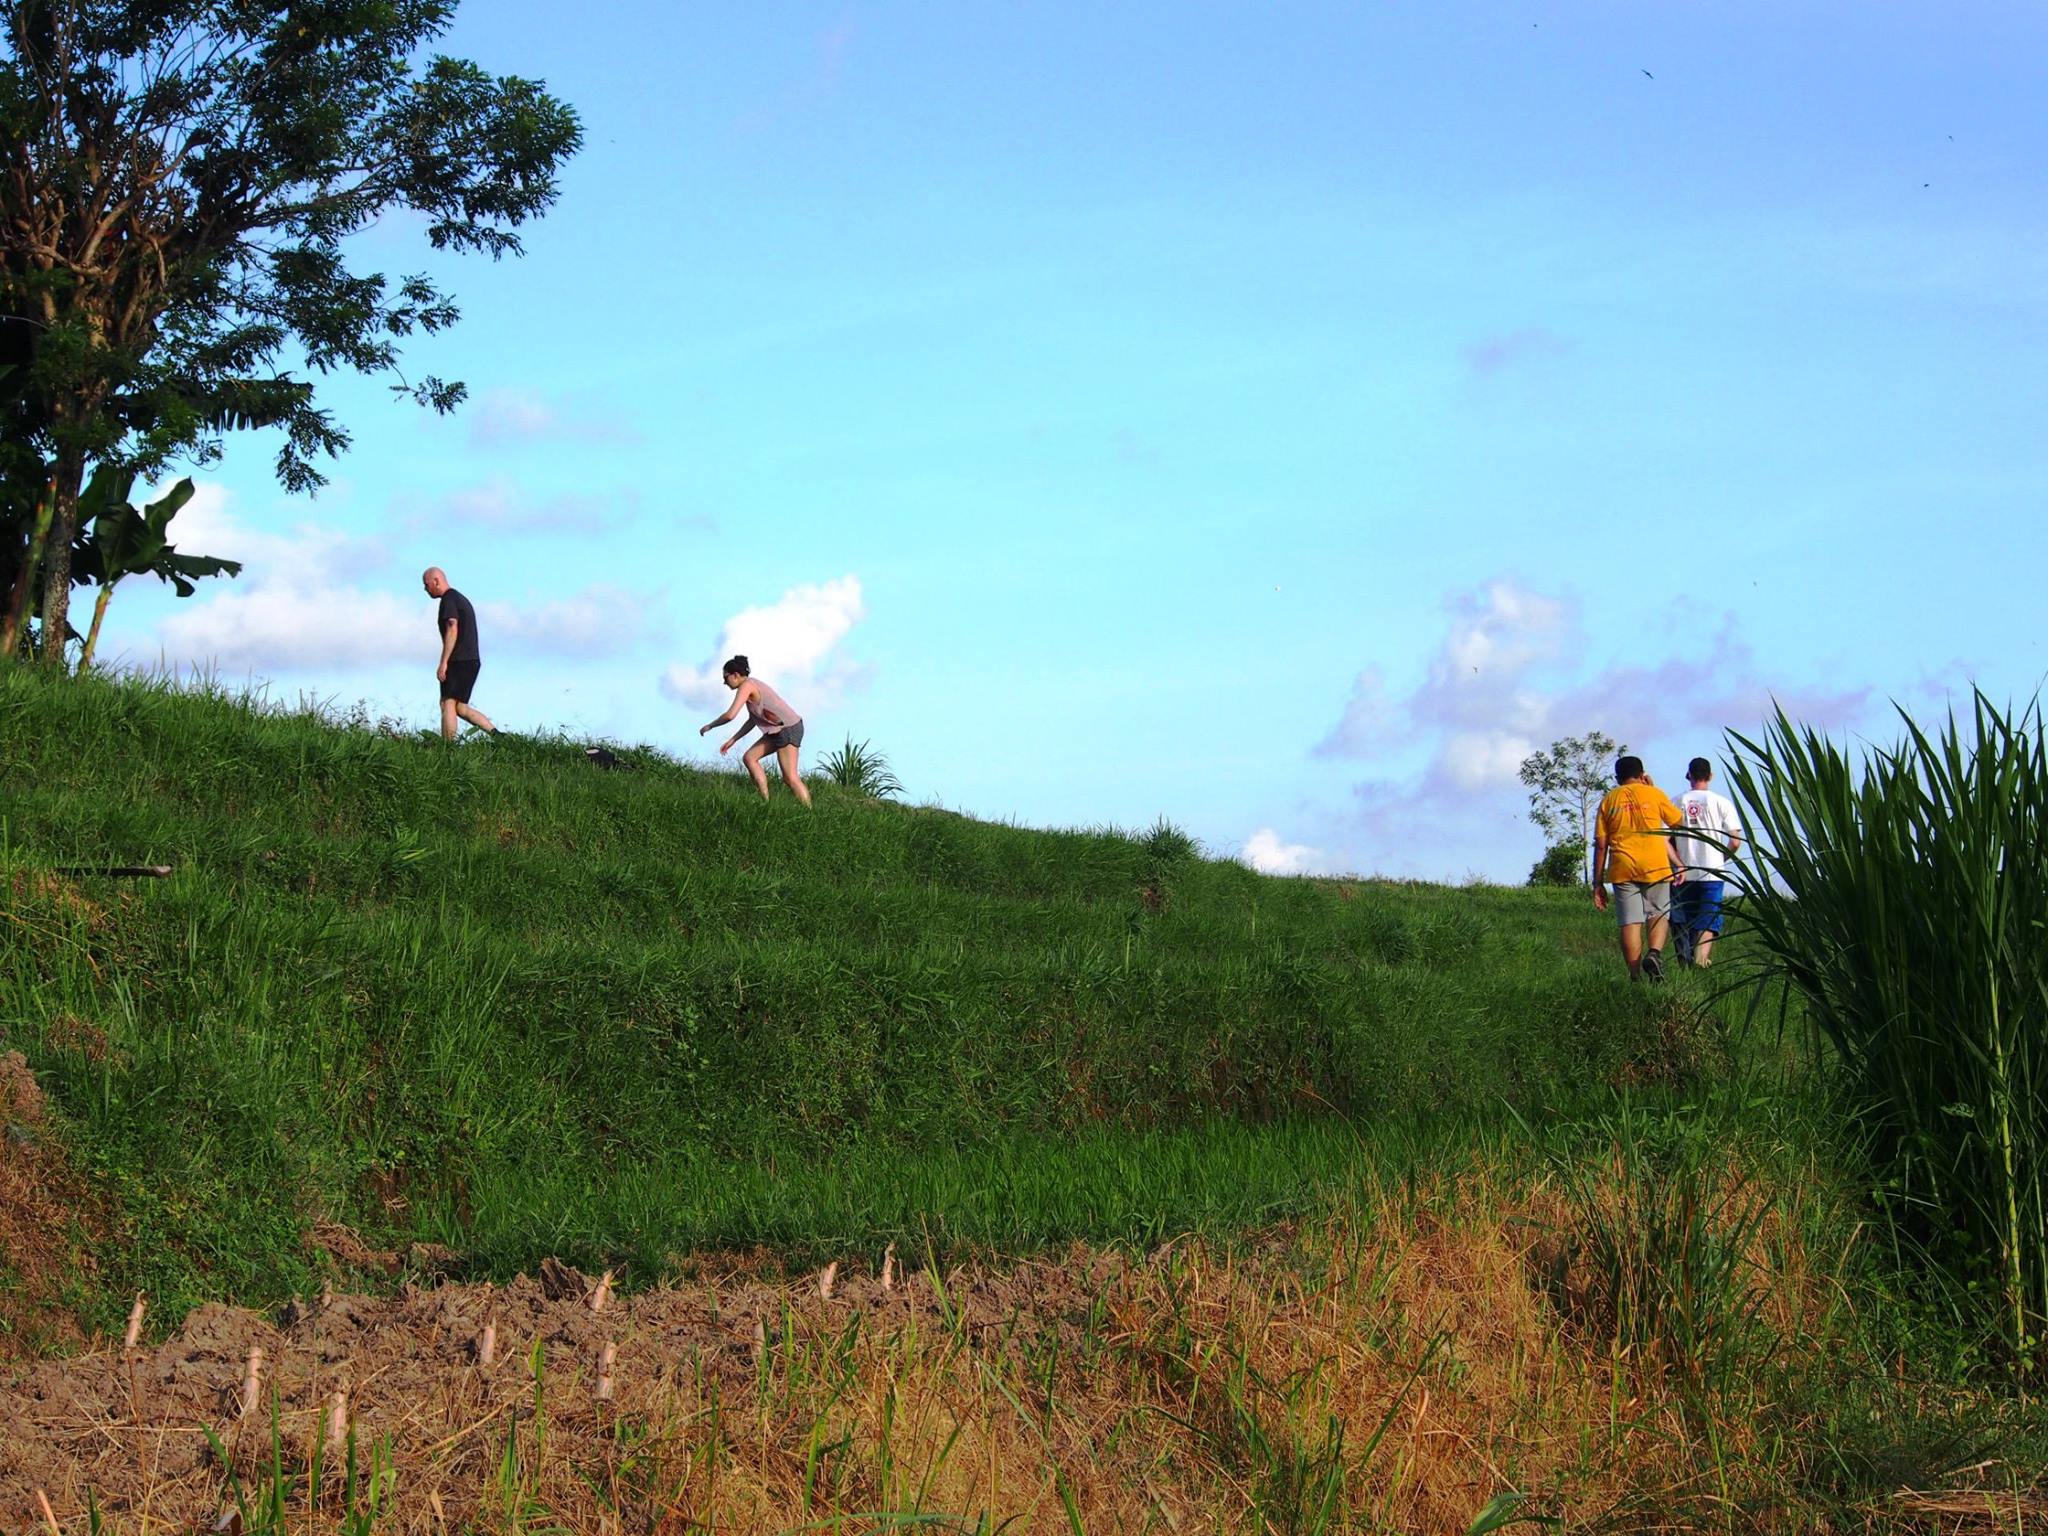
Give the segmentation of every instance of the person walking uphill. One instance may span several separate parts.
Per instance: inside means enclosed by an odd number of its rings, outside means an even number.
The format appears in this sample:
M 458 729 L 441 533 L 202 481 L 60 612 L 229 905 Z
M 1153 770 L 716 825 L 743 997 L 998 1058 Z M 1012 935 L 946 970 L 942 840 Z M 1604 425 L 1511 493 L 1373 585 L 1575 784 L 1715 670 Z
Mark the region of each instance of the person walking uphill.
M 723 665 L 724 684 L 735 691 L 735 699 L 725 713 L 700 728 L 700 736 L 734 719 L 744 707 L 748 722 L 719 747 L 723 756 L 750 731 L 758 728 L 762 735 L 744 754 L 743 761 L 764 801 L 770 794 L 761 759 L 773 751 L 783 779 L 803 805 L 810 806 L 811 797 L 798 772 L 799 747 L 803 738 L 803 720 L 771 686 L 751 677 L 748 657 L 736 654 Z
M 441 637 L 441 652 L 436 674 L 440 684 L 441 733 L 446 741 L 456 740 L 459 717 L 493 736 L 497 729 L 490 719 L 468 703 L 480 670 L 479 637 L 475 611 L 468 599 L 451 585 L 439 566 L 423 571 L 422 582 L 426 594 L 439 600 L 437 627 Z
M 1653 983 L 1663 980 L 1662 949 L 1668 933 L 1671 884 L 1674 878 L 1683 880 L 1683 864 L 1674 867 L 1671 842 L 1661 828 L 1684 825 L 1684 813 L 1649 780 L 1638 757 L 1625 755 L 1616 762 L 1617 787 L 1604 796 L 1596 817 L 1594 904 L 1602 912 L 1609 908 L 1608 882 L 1612 882 L 1621 951 L 1632 979 L 1646 975 Z
M 1674 848 L 1689 874 L 1675 894 L 1673 917 L 1675 951 L 1683 963 L 1700 967 L 1710 966 L 1713 944 L 1722 927 L 1723 876 L 1728 860 L 1741 846 L 1743 828 L 1736 806 L 1726 797 L 1711 789 L 1712 765 L 1703 757 L 1695 757 L 1687 767 L 1689 790 L 1680 800 L 1687 827 L 1700 835 L 1677 837 Z

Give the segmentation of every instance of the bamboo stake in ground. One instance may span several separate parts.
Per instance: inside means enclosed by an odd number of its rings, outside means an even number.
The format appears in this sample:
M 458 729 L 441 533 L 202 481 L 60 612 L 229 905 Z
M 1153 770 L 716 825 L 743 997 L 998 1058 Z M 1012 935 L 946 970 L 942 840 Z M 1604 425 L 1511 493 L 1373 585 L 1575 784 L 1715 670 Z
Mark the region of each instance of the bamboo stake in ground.
M 885 1249 L 881 1271 L 880 1282 L 884 1292 L 893 1292 L 895 1285 L 895 1246 L 892 1241 Z
M 601 1402 L 612 1399 L 614 1387 L 613 1373 L 616 1357 L 616 1345 L 608 1340 L 600 1351 L 596 1384 L 596 1396 Z
M 124 1340 L 124 1357 L 127 1367 L 131 1420 L 139 1424 L 141 1417 L 139 1403 L 139 1386 L 137 1378 L 137 1364 L 134 1354 L 140 1337 L 145 1311 L 144 1293 L 138 1292 L 130 1312 Z
M 839 1262 L 835 1260 L 828 1264 L 819 1275 L 819 1290 L 822 1299 L 828 1301 L 832 1299 L 836 1283 Z
M 480 1367 L 488 1368 L 494 1363 L 496 1344 L 495 1319 L 487 1321 L 483 1329 L 477 1352 L 477 1362 Z
M 61 1528 L 55 1517 L 51 1506 L 44 1491 L 39 1487 L 35 1490 L 37 1501 L 44 1519 L 52 1536 L 62 1536 Z
M 345 1391 L 337 1388 L 329 1397 L 326 1432 L 327 1451 L 331 1460 L 337 1460 L 345 1454 L 348 1420 Z
M 593 1312 L 601 1312 L 611 1297 L 614 1275 L 608 1268 L 600 1278 L 597 1284 L 588 1297 L 588 1305 Z
M 261 1345 L 252 1343 L 249 1348 L 243 1384 L 241 1417 L 246 1420 L 255 1410 L 264 1355 Z

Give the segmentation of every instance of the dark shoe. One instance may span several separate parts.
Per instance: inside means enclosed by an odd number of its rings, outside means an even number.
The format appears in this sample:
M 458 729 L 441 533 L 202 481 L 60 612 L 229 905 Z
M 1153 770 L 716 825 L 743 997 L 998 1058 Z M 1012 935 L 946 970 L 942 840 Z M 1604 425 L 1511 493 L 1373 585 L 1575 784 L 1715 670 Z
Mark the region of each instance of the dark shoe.
M 1650 949 L 1644 953 L 1641 963 L 1641 970 L 1644 977 L 1653 983 L 1661 983 L 1665 978 L 1662 954 L 1658 949 Z

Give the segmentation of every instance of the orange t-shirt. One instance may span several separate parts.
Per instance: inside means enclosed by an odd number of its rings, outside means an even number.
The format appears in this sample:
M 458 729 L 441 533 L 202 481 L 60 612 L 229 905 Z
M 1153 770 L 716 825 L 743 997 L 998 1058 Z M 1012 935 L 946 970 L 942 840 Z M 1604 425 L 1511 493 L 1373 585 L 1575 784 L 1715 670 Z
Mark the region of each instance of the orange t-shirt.
M 1658 788 L 1648 783 L 1632 782 L 1608 791 L 1600 805 L 1595 826 L 1608 845 L 1608 859 L 1603 878 L 1609 882 L 1659 883 L 1671 879 L 1670 840 L 1656 829 L 1662 826 L 1684 826 L 1684 813 Z

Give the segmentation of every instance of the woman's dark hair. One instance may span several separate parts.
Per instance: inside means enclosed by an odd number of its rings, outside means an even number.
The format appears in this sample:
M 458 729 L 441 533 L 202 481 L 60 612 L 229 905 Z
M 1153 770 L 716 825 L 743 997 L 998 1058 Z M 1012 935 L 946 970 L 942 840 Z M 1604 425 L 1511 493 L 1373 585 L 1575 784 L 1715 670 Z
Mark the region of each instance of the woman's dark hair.
M 722 673 L 728 675 L 750 676 L 750 667 L 748 658 L 744 655 L 735 655 L 727 660 L 722 666 Z

